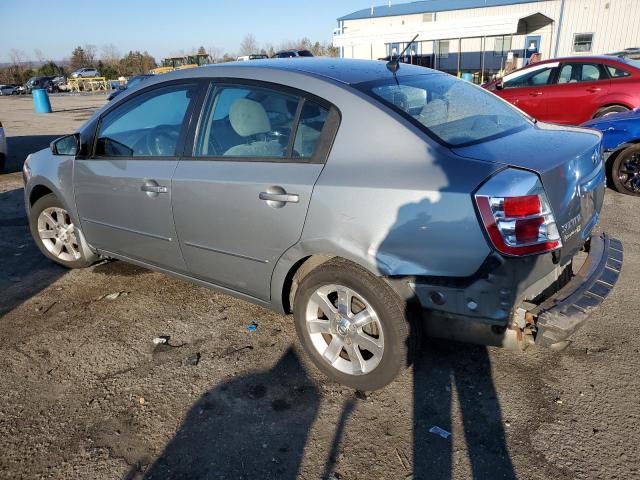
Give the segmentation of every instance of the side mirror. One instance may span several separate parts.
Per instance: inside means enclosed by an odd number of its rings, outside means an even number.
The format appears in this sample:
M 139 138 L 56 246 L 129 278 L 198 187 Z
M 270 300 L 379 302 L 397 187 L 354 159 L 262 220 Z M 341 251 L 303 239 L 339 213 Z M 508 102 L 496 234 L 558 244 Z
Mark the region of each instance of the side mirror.
M 495 86 L 496 90 L 503 90 L 504 88 L 504 83 L 502 79 L 498 82 L 497 82 Z
M 51 152 L 55 155 L 62 155 L 75 156 L 79 153 L 80 147 L 80 138 L 78 133 L 68 135 L 55 140 L 50 144 Z

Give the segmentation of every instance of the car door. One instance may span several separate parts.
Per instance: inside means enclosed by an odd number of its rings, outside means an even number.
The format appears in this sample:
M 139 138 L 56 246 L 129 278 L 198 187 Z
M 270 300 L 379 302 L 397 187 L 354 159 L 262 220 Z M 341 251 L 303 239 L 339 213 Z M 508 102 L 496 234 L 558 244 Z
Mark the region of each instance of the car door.
M 608 94 L 610 87 L 610 78 L 605 68 L 602 64 L 591 62 L 566 62 L 561 65 L 555 83 L 548 88 L 548 121 L 555 123 L 578 125 L 592 118 L 595 112 L 603 105 L 601 99 Z
M 534 118 L 544 121 L 548 119 L 547 98 L 548 88 L 554 77 L 558 63 L 545 64 L 535 65 L 529 68 L 510 75 L 506 76 L 502 84 L 502 90 L 497 90 L 498 95 L 519 108 Z
M 262 300 L 269 300 L 271 274 L 279 257 L 300 238 L 313 187 L 322 169 L 338 124 L 338 112 L 320 99 L 311 99 L 296 91 L 285 90 L 269 85 L 237 82 L 212 84 L 203 107 L 190 155 L 180 160 L 172 182 L 174 218 L 184 257 L 189 270 L 193 276 Z
M 109 109 L 102 116 L 98 124 L 92 155 L 88 158 L 80 158 L 75 161 L 74 172 L 75 197 L 83 231 L 89 243 L 100 250 L 176 271 L 186 271 L 176 234 L 171 207 L 171 179 L 178 163 L 178 153 L 183 148 L 186 129 L 198 83 L 177 83 L 149 87 Z

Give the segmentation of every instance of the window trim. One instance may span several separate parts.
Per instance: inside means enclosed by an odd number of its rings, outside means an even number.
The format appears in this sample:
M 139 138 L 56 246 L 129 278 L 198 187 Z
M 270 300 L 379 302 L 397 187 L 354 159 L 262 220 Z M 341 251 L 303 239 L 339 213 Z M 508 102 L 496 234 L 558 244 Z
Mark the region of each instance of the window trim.
M 189 130 L 196 108 L 200 108 L 203 86 L 201 80 L 197 78 L 185 78 L 151 85 L 143 89 L 128 96 L 123 100 L 109 106 L 97 119 L 91 139 L 89 155 L 85 158 L 89 160 L 105 160 L 109 159 L 122 160 L 144 160 L 167 161 L 175 161 L 181 158 L 184 151 L 184 147 L 186 143 Z M 153 91 L 180 85 L 192 85 L 195 87 L 193 97 L 185 114 L 185 119 L 183 122 L 176 146 L 176 155 L 172 156 L 117 156 L 96 155 L 96 149 L 100 130 L 104 117 L 117 109 L 141 96 L 149 93 Z
M 585 54 L 592 53 L 593 51 L 593 47 L 595 39 L 595 35 L 594 32 L 581 32 L 579 33 L 574 33 L 573 36 L 572 49 L 572 53 L 581 54 Z M 576 37 L 579 35 L 591 35 L 590 49 L 585 51 L 578 51 L 575 49 L 576 45 Z
M 191 161 L 255 162 L 274 163 L 325 164 L 328 158 L 340 125 L 342 116 L 340 110 L 330 102 L 320 97 L 293 87 L 270 82 L 244 78 L 211 77 L 202 79 L 206 84 L 204 95 L 199 104 L 199 111 L 192 117 L 187 134 L 187 138 L 181 159 Z M 293 121 L 293 126 L 287 150 L 287 156 L 279 157 L 227 156 L 222 155 L 194 156 L 197 135 L 202 123 L 206 108 L 206 101 L 221 87 L 243 87 L 241 86 L 261 88 L 299 97 L 299 102 Z M 328 115 L 317 143 L 313 156 L 309 157 L 292 157 L 292 151 L 303 105 L 307 101 L 311 101 L 328 110 Z

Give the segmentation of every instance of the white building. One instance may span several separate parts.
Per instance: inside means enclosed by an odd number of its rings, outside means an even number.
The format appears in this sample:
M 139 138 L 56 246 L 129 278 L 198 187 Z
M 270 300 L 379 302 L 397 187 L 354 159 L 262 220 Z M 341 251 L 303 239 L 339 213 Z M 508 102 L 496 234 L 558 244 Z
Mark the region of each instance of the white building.
M 334 30 L 333 43 L 339 48 L 341 58 L 379 59 L 400 54 L 414 36 L 418 34 L 418 38 L 405 53 L 405 61 L 435 68 L 459 75 L 463 72 L 472 72 L 476 81 L 483 81 L 507 67 L 519 67 L 527 63 L 532 54 L 537 53 L 542 59 L 565 56 L 591 54 L 605 54 L 640 46 L 640 0 L 426 0 L 407 3 L 378 6 L 348 14 L 338 19 L 338 28 Z

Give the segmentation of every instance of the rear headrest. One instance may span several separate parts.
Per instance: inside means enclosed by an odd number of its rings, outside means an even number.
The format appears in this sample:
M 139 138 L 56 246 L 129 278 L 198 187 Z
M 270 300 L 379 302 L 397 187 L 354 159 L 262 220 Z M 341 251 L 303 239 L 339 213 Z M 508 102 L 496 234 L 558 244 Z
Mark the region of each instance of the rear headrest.
M 231 106 L 229 112 L 229 118 L 231 125 L 237 134 L 241 136 L 246 137 L 258 134 L 270 132 L 271 128 L 270 122 L 266 112 L 263 106 L 257 102 L 249 99 L 242 98 L 236 100 Z

